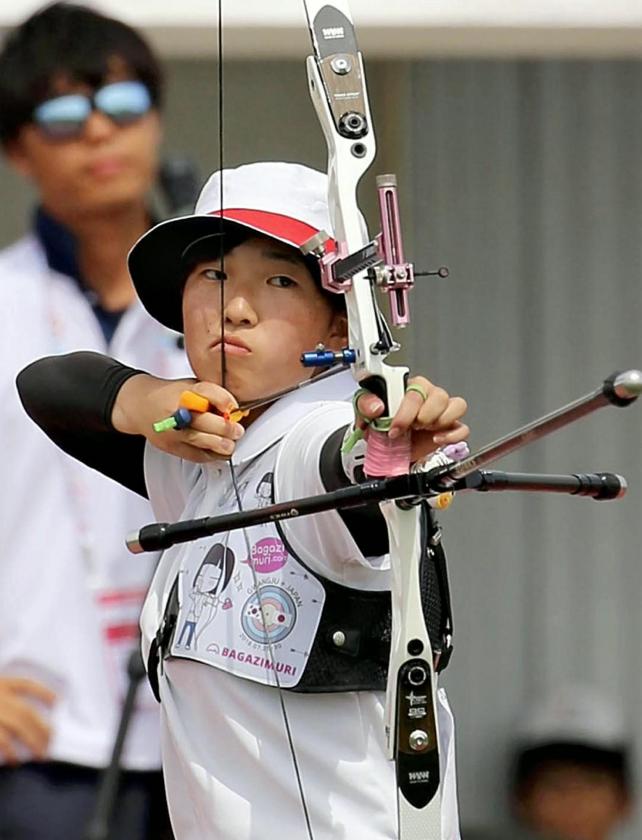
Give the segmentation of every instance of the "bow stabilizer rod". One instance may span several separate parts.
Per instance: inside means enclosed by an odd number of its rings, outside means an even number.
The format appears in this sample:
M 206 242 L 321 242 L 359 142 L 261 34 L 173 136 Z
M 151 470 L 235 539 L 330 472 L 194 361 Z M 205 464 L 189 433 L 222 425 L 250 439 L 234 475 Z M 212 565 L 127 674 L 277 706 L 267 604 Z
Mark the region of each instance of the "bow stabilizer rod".
M 373 479 L 325 494 L 293 500 L 253 510 L 174 523 L 152 523 L 127 536 L 127 547 L 133 553 L 164 550 L 177 543 L 189 541 L 229 530 L 312 514 L 332 509 L 344 509 L 388 501 L 413 502 L 437 496 L 445 491 L 478 491 L 485 492 L 505 490 L 564 493 L 589 497 L 599 500 L 619 499 L 625 495 L 628 486 L 624 477 L 611 473 L 556 475 L 514 473 L 481 470 L 478 466 L 485 465 L 529 444 L 609 404 L 624 407 L 631 405 L 642 391 L 642 371 L 630 370 L 623 373 L 614 373 L 596 390 L 528 424 L 484 447 L 464 460 L 423 472 L 416 472 L 389 478 Z
M 175 545 L 234 530 L 310 515 L 329 510 L 346 510 L 388 501 L 414 504 L 423 499 L 429 499 L 439 495 L 430 473 L 413 473 L 402 476 L 370 480 L 363 483 L 320 495 L 301 498 L 241 512 L 181 521 L 176 523 L 153 523 L 132 534 L 127 540 L 127 547 L 133 554 L 165 550 Z M 455 492 L 479 491 L 484 492 L 511 490 L 515 491 L 560 493 L 590 497 L 598 501 L 618 499 L 624 496 L 628 485 L 623 477 L 613 473 L 573 474 L 565 475 L 520 473 L 478 470 L 455 482 L 452 488 Z
M 642 391 L 642 371 L 634 369 L 623 372 L 616 372 L 603 381 L 601 386 L 594 391 L 486 445 L 472 455 L 455 464 L 442 468 L 442 491 L 448 491 L 456 481 L 522 447 L 546 436 L 584 417 L 602 407 L 613 405 L 617 407 L 626 407 L 634 403 Z

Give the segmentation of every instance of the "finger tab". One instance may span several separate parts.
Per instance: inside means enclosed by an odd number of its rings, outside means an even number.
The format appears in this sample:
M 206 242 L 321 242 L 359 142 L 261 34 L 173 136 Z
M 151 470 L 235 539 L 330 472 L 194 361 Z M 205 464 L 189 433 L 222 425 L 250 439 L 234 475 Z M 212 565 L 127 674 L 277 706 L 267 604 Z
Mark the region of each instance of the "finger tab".
M 191 391 L 187 390 L 182 392 L 179 399 L 179 406 L 200 413 L 208 412 L 210 406 L 208 399 Z

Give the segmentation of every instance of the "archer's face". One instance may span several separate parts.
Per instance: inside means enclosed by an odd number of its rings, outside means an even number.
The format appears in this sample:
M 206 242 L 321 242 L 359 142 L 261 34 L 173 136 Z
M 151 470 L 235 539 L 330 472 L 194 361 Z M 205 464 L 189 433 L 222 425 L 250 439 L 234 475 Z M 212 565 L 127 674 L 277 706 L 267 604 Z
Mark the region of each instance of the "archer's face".
M 188 277 L 183 296 L 183 315 L 186 350 L 194 373 L 200 379 L 222 384 L 241 402 L 254 400 L 295 384 L 310 376 L 311 372 L 301 366 L 300 355 L 320 343 L 331 349 L 340 350 L 346 343 L 346 317 L 335 312 L 320 291 L 305 264 L 292 248 L 269 238 L 257 236 L 244 242 L 224 256 L 224 270 L 226 279 L 222 279 L 220 260 L 201 262 Z M 225 383 L 222 376 L 222 351 L 225 355 Z
M 34 183 L 44 207 L 60 220 L 73 225 L 74 220 L 104 215 L 142 203 L 156 176 L 161 133 L 158 113 L 153 109 L 128 125 L 118 125 L 100 111 L 93 111 L 85 123 L 81 134 L 73 139 L 57 140 L 48 139 L 34 123 L 23 126 L 15 140 L 8 145 L 7 154 L 11 164 Z M 92 94 L 92 88 L 61 75 L 52 86 L 52 97 L 73 93 Z M 102 84 L 128 80 L 131 76 L 122 62 L 115 57 Z

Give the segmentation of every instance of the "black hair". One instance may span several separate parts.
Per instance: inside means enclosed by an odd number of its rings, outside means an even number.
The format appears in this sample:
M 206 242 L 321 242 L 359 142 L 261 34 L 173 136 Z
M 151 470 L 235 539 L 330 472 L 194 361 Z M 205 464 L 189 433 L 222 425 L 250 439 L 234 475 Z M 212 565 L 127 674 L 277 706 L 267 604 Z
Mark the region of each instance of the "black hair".
M 223 234 L 217 233 L 200 237 L 189 244 L 181 256 L 184 285 L 188 276 L 198 263 L 212 259 L 220 259 L 247 240 L 257 237 L 269 237 L 250 228 L 226 220 Z M 342 293 L 333 293 L 322 287 L 320 269 L 318 259 L 313 255 L 305 255 L 293 246 L 288 246 L 308 270 L 323 296 L 330 304 L 333 311 L 342 313 L 346 312 L 345 297 Z
M 55 94 L 54 86 L 60 76 L 98 88 L 108 74 L 110 60 L 116 57 L 121 59 L 132 76 L 147 85 L 154 107 L 161 107 L 163 80 L 159 63 L 146 41 L 133 29 L 122 22 L 103 15 L 86 7 L 66 2 L 57 2 L 40 9 L 9 34 L 0 53 L 0 142 L 6 144 L 16 137 L 21 127 L 31 121 L 34 108 L 43 101 Z
M 632 784 L 629 752 L 625 746 L 618 749 L 607 749 L 575 743 L 556 742 L 517 751 L 514 758 L 511 776 L 513 798 L 518 799 L 528 794 L 536 780 L 539 772 L 553 765 L 568 765 L 605 772 L 617 782 L 625 793 L 630 793 Z
M 212 589 L 207 591 L 208 594 L 214 594 L 223 591 L 228 584 L 231 577 L 235 561 L 235 556 L 231 549 L 219 543 L 215 543 L 208 551 L 198 569 L 194 578 L 193 585 L 195 585 L 199 575 L 205 565 L 211 565 L 215 566 L 221 570 L 221 577 L 218 582 Z

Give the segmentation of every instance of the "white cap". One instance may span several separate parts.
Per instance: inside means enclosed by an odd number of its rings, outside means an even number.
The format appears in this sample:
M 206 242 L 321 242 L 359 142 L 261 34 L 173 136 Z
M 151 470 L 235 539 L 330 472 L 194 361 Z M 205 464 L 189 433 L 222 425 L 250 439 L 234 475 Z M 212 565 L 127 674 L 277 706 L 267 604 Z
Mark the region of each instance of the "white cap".
M 327 195 L 327 176 L 323 173 L 299 164 L 275 162 L 249 164 L 215 173 L 208 180 L 202 190 L 196 204 L 194 215 L 215 215 L 241 224 L 297 247 L 321 230 L 331 233 L 331 223 L 329 215 Z
M 605 696 L 593 687 L 579 684 L 570 684 L 561 687 L 551 695 L 533 703 L 517 726 L 516 736 L 521 748 L 534 748 L 554 744 L 574 744 L 606 750 L 620 750 L 625 748 L 629 739 L 623 715 L 616 700 Z
M 182 289 L 186 267 L 181 258 L 189 246 L 206 237 L 229 234 L 241 226 L 271 237 L 297 248 L 322 229 L 332 235 L 327 196 L 328 183 L 326 174 L 299 164 L 280 162 L 257 162 L 214 173 L 203 187 L 192 215 L 168 220 L 156 226 L 139 239 L 129 254 L 128 265 L 135 286 L 142 303 L 152 316 L 170 328 L 182 331 Z

